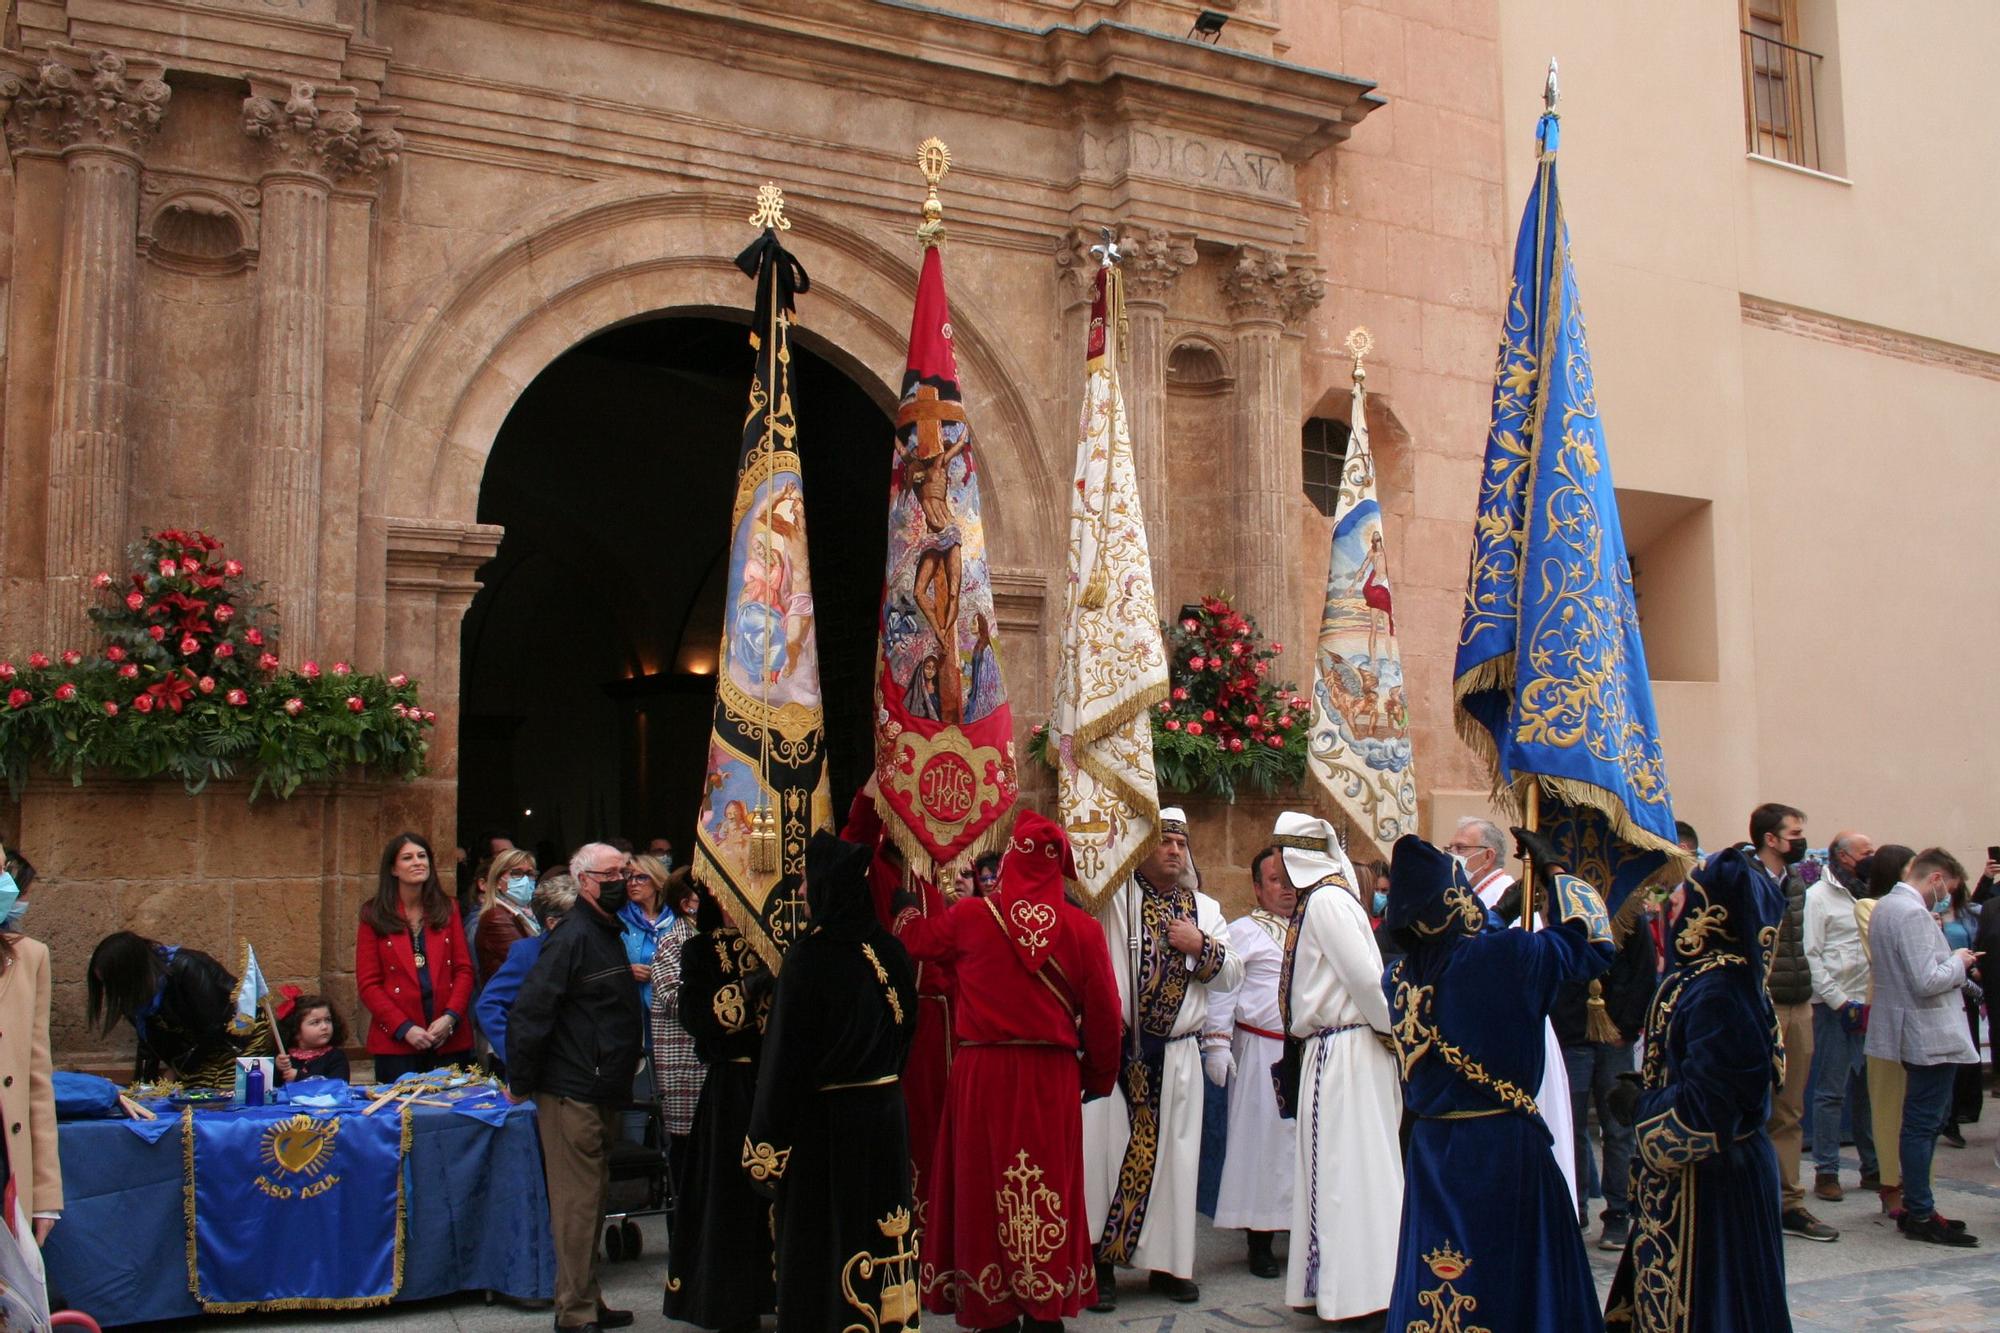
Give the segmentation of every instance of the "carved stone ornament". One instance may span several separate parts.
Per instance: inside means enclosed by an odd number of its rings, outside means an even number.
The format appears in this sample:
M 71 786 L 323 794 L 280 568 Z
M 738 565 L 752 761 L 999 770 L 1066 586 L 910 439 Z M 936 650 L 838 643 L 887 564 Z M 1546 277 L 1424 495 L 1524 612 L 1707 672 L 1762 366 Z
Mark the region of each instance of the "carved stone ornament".
M 178 187 L 169 192 L 155 191 L 149 179 L 138 238 L 140 250 L 150 261 L 170 270 L 194 274 L 216 274 L 240 271 L 255 255 L 255 230 L 253 216 L 240 202 L 245 191 L 237 191 L 235 200 L 214 188 Z
M 1164 303 L 1176 278 L 1197 260 L 1193 234 L 1172 232 L 1142 224 L 1119 225 L 1115 244 L 1121 257 L 1129 299 Z M 1055 258 L 1064 288 L 1072 300 L 1088 299 L 1100 259 L 1094 248 L 1101 242 L 1098 229 L 1079 227 L 1061 235 L 1055 248 Z
M 242 127 L 248 136 L 266 145 L 280 166 L 333 180 L 378 174 L 398 161 L 404 140 L 393 124 L 400 113 L 396 108 L 358 106 L 358 93 L 349 87 L 322 89 L 305 82 L 286 83 L 249 75 L 252 92 L 242 105 Z
M 1324 299 L 1326 288 L 1323 272 L 1311 266 L 1310 258 L 1299 256 L 1289 261 L 1271 251 L 1247 245 L 1238 251 L 1234 261 L 1222 274 L 1221 287 L 1235 321 L 1266 320 L 1294 326 Z
M 35 58 L 0 50 L 0 115 L 4 115 L 6 140 L 11 151 L 60 150 L 80 143 L 116 147 L 137 154 L 144 150 L 165 115 L 172 93 L 163 79 L 164 67 L 157 61 L 56 44 Z

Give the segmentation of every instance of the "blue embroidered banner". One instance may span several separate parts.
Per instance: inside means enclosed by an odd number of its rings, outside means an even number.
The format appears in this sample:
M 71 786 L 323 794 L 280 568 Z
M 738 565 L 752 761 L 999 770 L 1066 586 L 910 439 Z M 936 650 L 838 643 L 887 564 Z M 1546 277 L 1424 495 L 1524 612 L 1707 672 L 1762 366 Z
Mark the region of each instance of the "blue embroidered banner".
M 1493 766 L 1496 787 L 1518 803 L 1532 782 L 1541 787 L 1540 826 L 1569 857 L 1572 870 L 1601 889 L 1611 907 L 1671 862 L 1683 873 L 1691 860 L 1680 851 L 1625 547 L 1556 178 L 1558 119 L 1550 112 L 1538 124 L 1539 167 L 1519 231 L 1505 312 L 1454 681 L 1459 731 Z
M 404 1251 L 403 1161 L 409 1144 L 409 1109 L 369 1116 L 279 1107 L 247 1112 L 183 1114 L 189 1220 L 188 1259 L 190 1290 L 206 1312 L 348 1308 L 387 1304 L 401 1287 Z

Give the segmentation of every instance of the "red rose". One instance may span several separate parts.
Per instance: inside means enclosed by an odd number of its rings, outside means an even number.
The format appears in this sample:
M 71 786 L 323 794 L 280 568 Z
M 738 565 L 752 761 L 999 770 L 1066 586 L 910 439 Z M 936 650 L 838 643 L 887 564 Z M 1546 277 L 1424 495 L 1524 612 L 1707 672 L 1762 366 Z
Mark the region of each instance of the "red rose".
M 408 683 L 408 678 L 406 674 L 398 673 L 388 677 L 388 683 L 391 687 L 399 689 L 405 687 Z M 1041 730 L 1038 726 L 1037 730 Z
M 142 693 L 134 698 L 132 702 L 134 708 L 141 713 L 150 713 L 153 709 L 154 703 L 152 695 Z
M 7 698 L 9 709 L 20 709 L 33 700 L 33 696 L 28 690 L 17 688 L 9 692 Z
M 76 666 L 82 661 L 82 654 L 76 650 L 67 650 L 61 655 L 61 660 L 65 666 Z
M 1244 724 L 1249 728 L 1253 730 L 1257 729 L 1261 724 L 1261 718 L 1259 714 L 1252 712 L 1245 717 Z
M 218 644 L 214 650 L 214 656 L 223 659 L 233 657 L 235 653 L 234 645 L 224 642 Z
M 1176 701 L 1185 701 L 1188 697 L 1188 690 L 1184 687 L 1174 687 L 1171 693 L 1172 699 Z
M 43 652 L 35 651 L 30 654 L 26 662 L 30 669 L 41 669 L 50 666 L 50 660 Z
M 1244 748 L 1244 740 L 1240 737 L 1232 737 L 1229 741 L 1229 747 L 1231 751 L 1240 753 Z
M 337 676 L 345 676 L 351 673 L 351 667 L 346 661 L 336 661 L 332 668 L 333 674 Z
M 119 668 L 118 675 L 125 679 L 135 679 L 139 674 L 138 664 L 128 663 Z
M 115 701 L 107 700 L 103 704 L 103 710 L 107 716 L 117 716 L 119 711 L 119 706 Z
M 0 661 L 0 683 L 12 680 L 16 674 L 16 670 L 10 662 Z
M 234 617 L 235 609 L 231 604 L 223 603 L 214 608 L 213 615 L 216 622 L 226 622 Z
M 148 632 L 153 640 L 157 642 L 163 641 L 166 633 L 165 628 L 159 625 L 150 626 Z
M 68 702 L 76 697 L 76 688 L 74 684 L 66 682 L 57 687 L 54 696 L 58 701 Z
M 291 716 L 296 716 L 304 709 L 303 700 L 295 696 L 286 700 L 283 706 L 284 711 Z
M 1168 714 L 1171 710 L 1171 703 L 1162 700 L 1157 706 L 1157 711 L 1163 714 Z
M 280 664 L 279 658 L 274 654 L 267 651 L 259 655 L 257 665 L 259 670 L 267 672 L 275 671 Z
M 99 572 L 93 578 L 92 583 L 93 589 L 101 591 L 109 589 L 113 584 L 112 576 L 107 572 Z
M 178 574 L 179 570 L 177 563 L 172 559 L 164 559 L 159 562 L 158 568 L 160 575 L 167 578 L 173 578 Z
M 1215 721 L 1216 713 L 1211 709 L 1203 711 L 1201 718 L 1203 722 L 1211 723 Z
M 135 591 L 127 594 L 125 601 L 129 609 L 136 612 L 144 606 L 145 598 L 141 593 Z
M 121 646 L 115 644 L 106 648 L 106 657 L 109 661 L 116 662 L 124 661 L 127 651 Z
M 1282 749 L 1284 745 L 1284 739 L 1278 736 L 1273 735 L 1266 738 L 1269 746 L 1276 749 Z
M 1259 659 L 1254 665 L 1254 669 L 1256 677 L 1261 677 L 1267 674 L 1269 666 L 1268 661 Z
M 1185 632 L 1192 633 L 1197 631 L 1199 627 L 1198 621 L 1192 618 L 1186 618 L 1181 623 L 1182 628 Z
M 1198 736 L 1203 734 L 1203 727 L 1201 723 L 1197 722 L 1188 722 L 1186 729 L 1188 734 Z
M 199 650 L 201 644 L 191 635 L 185 635 L 180 641 L 178 646 L 181 654 L 185 656 L 193 654 Z
M 202 694 L 212 694 L 216 687 L 216 682 L 213 677 L 204 675 L 198 680 L 198 688 Z
M 1286 714 L 1279 717 L 1277 725 L 1281 729 L 1288 729 L 1292 724 L 1293 720 L 1290 715 Z
M 1279 642 L 1274 642 L 1271 646 L 1271 650 L 1273 654 L 1281 654 L 1283 651 L 1283 644 Z
M 320 669 L 316 661 L 308 660 L 299 669 L 299 674 L 309 680 L 318 679 L 321 673 Z
M 1189 664 L 1190 669 L 1197 671 L 1203 670 L 1206 664 L 1204 657 L 1196 656 L 1190 659 Z
M 260 629 L 253 627 L 246 630 L 244 636 L 247 642 L 252 646 L 264 646 L 264 636 Z
M 349 711 L 357 713 L 364 711 L 366 706 L 364 700 L 359 696 L 349 696 L 346 701 Z
M 225 696 L 226 702 L 232 706 L 241 707 L 247 705 L 248 701 L 247 693 L 238 687 L 228 691 Z
M 223 567 L 223 571 L 226 576 L 234 578 L 240 576 L 244 573 L 244 566 L 234 558 L 225 560 Z
M 437 717 L 436 711 L 428 710 L 424 710 L 423 717 L 425 724 L 430 725 L 435 724 Z

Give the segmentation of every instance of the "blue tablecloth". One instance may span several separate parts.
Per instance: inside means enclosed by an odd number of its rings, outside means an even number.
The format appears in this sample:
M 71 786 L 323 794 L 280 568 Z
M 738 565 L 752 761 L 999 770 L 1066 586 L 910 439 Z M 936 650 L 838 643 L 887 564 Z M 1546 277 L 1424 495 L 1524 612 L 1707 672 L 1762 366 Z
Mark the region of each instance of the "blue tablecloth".
M 404 1279 L 397 1300 L 419 1300 L 467 1290 L 491 1290 L 519 1298 L 548 1299 L 553 1291 L 554 1263 L 546 1194 L 532 1103 L 513 1108 L 497 1127 L 443 1108 L 415 1107 L 411 1148 L 404 1165 L 407 1224 Z M 200 1310 L 188 1291 L 184 1142 L 178 1126 L 150 1145 L 117 1121 L 74 1121 L 58 1126 L 66 1208 L 44 1251 L 52 1294 L 106 1326 L 199 1315 Z

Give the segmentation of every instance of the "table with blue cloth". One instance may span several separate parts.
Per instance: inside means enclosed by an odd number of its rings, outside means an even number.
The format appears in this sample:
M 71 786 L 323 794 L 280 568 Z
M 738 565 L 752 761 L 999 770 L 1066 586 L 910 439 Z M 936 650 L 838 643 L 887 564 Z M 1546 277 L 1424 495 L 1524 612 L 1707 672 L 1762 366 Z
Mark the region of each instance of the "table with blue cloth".
M 441 1107 L 413 1106 L 408 1152 L 402 1162 L 406 1221 L 402 1279 L 394 1300 L 413 1301 L 469 1290 L 487 1290 L 522 1299 L 548 1299 L 553 1290 L 554 1258 L 533 1104 L 523 1103 L 482 1119 Z M 69 1120 L 58 1125 L 66 1207 L 44 1250 L 51 1294 L 106 1326 L 196 1316 L 203 1312 L 189 1289 L 189 1238 L 184 1189 L 187 1179 L 186 1134 L 177 1118 L 151 1143 L 119 1119 Z M 395 1117 L 398 1108 L 384 1107 L 379 1115 Z M 162 1119 L 180 1115 L 163 1108 Z

